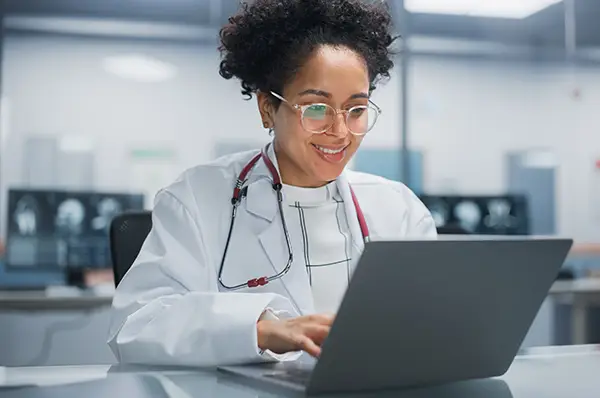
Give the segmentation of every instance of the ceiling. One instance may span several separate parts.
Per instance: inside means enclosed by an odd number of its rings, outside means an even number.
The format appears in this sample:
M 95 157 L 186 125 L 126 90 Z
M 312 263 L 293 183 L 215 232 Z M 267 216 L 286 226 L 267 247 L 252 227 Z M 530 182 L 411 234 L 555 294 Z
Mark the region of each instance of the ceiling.
M 4 0 L 5 14 L 13 14 L 42 16 L 64 16 L 112 18 L 142 21 L 155 21 L 171 23 L 210 25 L 220 25 L 226 21 L 227 16 L 235 12 L 239 2 L 234 0 Z
M 535 47 L 565 47 L 565 7 L 563 3 L 557 3 L 525 19 L 516 20 L 438 15 L 413 14 L 410 20 L 410 29 L 413 34 L 431 35 L 452 38 L 487 40 L 504 43 L 527 45 Z M 578 46 L 600 46 L 600 25 L 597 21 L 600 16 L 600 0 L 575 0 L 576 37 Z
M 217 28 L 226 22 L 228 16 L 234 13 L 238 8 L 239 0 L 4 0 L 4 11 L 6 15 L 91 17 L 197 25 Z M 523 20 L 511 20 L 442 15 L 410 14 L 407 27 L 412 34 L 471 40 L 483 40 L 503 43 L 556 48 L 564 47 L 565 39 L 565 18 L 564 5 L 559 3 Z M 582 46 L 600 46 L 600 0 L 575 0 L 577 45 Z M 394 0 L 387 0 L 393 5 L 398 3 Z

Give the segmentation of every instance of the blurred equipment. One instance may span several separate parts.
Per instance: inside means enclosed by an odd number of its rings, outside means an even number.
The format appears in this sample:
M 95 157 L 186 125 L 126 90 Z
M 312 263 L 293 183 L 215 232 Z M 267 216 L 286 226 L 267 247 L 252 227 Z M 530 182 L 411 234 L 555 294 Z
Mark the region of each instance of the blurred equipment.
M 111 267 L 108 236 L 108 231 L 111 220 L 116 216 L 126 210 L 143 210 L 144 196 L 140 194 L 47 190 L 11 189 L 8 196 L 6 258 L 7 269 L 11 271 L 66 269 L 105 269 Z
M 392 149 L 386 148 L 369 148 L 362 147 L 360 151 L 357 151 L 353 159 L 353 164 L 352 169 L 356 171 L 368 173 L 384 177 L 396 181 L 401 181 L 417 194 L 423 193 L 423 153 L 419 151 L 409 150 L 407 153 L 409 159 L 404 159 L 404 152 L 399 152 L 397 148 Z M 408 166 L 408 171 L 404 170 L 405 166 Z M 407 172 L 406 179 L 403 178 Z
M 523 195 L 484 196 L 432 195 L 421 195 L 420 198 L 431 213 L 440 234 L 467 234 L 490 235 L 529 235 L 529 208 L 527 200 Z
M 111 223 L 110 228 L 110 246 L 115 286 L 117 286 L 132 265 L 141 250 L 142 246 L 152 227 L 152 213 L 148 211 L 140 212 L 126 212 L 114 218 Z
M 95 174 L 95 163 L 94 142 L 90 137 L 82 135 L 60 135 L 40 134 L 24 136 L 24 145 L 21 169 L 23 174 L 23 182 L 25 186 L 55 190 L 90 189 L 94 186 Z
M 529 233 L 535 235 L 552 235 L 556 233 L 556 178 L 558 162 L 557 157 L 552 152 L 541 150 L 527 150 L 525 151 L 507 153 L 505 158 L 506 174 L 507 179 L 506 184 L 509 193 L 523 195 L 527 198 L 529 209 Z

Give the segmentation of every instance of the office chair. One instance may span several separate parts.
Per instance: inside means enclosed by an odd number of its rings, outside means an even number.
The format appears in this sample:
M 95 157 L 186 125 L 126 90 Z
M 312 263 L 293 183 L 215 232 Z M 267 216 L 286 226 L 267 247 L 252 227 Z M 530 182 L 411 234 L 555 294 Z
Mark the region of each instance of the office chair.
M 111 222 L 109 235 L 111 256 L 115 286 L 117 286 L 134 262 L 138 255 L 144 242 L 152 227 L 152 219 L 150 211 L 143 211 L 139 212 L 127 212 L 115 217 Z
M 455 224 L 449 224 L 445 226 L 441 226 L 437 228 L 437 231 L 439 235 L 469 235 L 469 232 L 465 229 Z

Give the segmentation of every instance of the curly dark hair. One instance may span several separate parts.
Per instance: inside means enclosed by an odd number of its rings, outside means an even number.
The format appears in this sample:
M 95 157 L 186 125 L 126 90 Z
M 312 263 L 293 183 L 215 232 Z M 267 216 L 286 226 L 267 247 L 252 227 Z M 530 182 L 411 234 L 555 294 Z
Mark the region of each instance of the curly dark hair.
M 396 38 L 391 36 L 392 19 L 386 3 L 379 0 L 368 2 L 364 0 L 255 0 L 250 3 L 244 2 L 237 14 L 229 18 L 229 22 L 220 31 L 221 44 L 219 48 L 222 58 L 220 65 L 220 75 L 226 79 L 237 78 L 241 81 L 242 92 L 249 100 L 257 90 L 265 92 L 273 91 L 282 92 L 284 86 L 293 76 L 317 47 L 321 45 L 330 45 L 347 47 L 362 56 L 366 63 L 369 73 L 371 92 L 382 78 L 389 78 L 389 71 L 393 66 L 392 56 L 390 46 Z

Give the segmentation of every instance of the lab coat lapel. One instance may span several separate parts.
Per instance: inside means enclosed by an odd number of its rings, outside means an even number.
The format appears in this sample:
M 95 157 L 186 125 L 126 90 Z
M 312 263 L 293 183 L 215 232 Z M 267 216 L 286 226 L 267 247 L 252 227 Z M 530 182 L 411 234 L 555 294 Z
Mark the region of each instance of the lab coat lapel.
M 245 210 L 255 216 L 255 225 L 250 226 L 257 236 L 258 240 L 272 267 L 274 276 L 285 268 L 289 258 L 288 248 L 279 210 L 276 191 L 272 188 L 272 178 L 268 168 L 261 159 L 254 168 L 248 188 Z M 304 267 L 296 267 L 292 266 L 284 277 L 270 283 L 277 284 L 282 284 L 284 289 L 289 295 L 293 303 L 301 313 L 312 312 L 314 306 L 308 278 Z M 278 170 L 277 164 L 272 148 L 268 154 Z
M 337 182 L 338 190 L 343 200 L 349 227 L 352 239 L 352 267 L 353 269 L 364 248 L 364 241 L 357 214 L 351 194 L 349 181 L 345 172 L 344 172 L 338 177 Z M 359 202 L 360 198 L 358 198 Z

